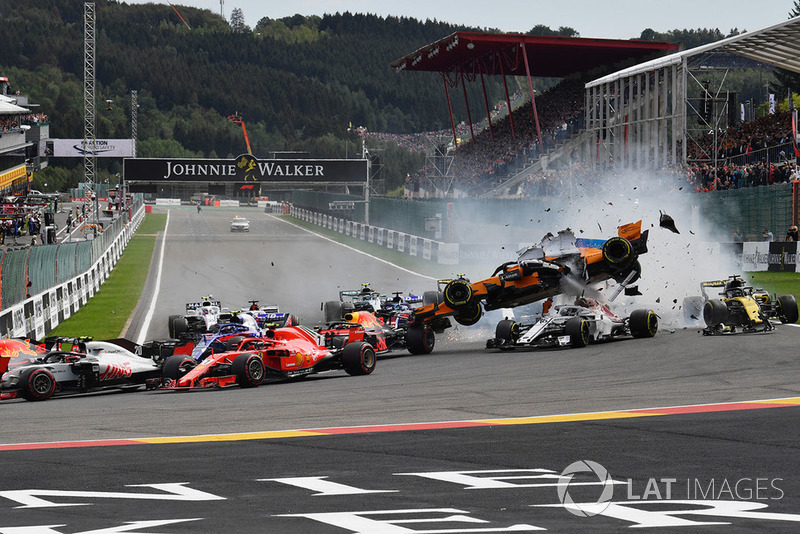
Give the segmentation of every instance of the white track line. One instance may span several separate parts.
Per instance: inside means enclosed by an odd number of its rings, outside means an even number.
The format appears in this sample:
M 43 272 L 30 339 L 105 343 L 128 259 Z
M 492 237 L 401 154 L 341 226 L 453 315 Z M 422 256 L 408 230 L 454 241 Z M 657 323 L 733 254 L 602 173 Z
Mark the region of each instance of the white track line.
M 167 215 L 162 242 L 160 249 L 154 293 L 151 303 L 139 333 L 136 343 L 140 345 L 144 343 L 149 326 L 154 314 L 154 312 L 160 290 L 163 263 L 164 259 L 164 253 L 170 214 L 170 210 L 167 210 Z
M 269 216 L 284 223 L 288 224 L 320 238 L 348 249 L 401 270 L 414 275 L 431 280 L 438 280 L 438 278 L 428 276 L 394 264 L 388 261 L 334 240 L 296 224 L 270 214 Z

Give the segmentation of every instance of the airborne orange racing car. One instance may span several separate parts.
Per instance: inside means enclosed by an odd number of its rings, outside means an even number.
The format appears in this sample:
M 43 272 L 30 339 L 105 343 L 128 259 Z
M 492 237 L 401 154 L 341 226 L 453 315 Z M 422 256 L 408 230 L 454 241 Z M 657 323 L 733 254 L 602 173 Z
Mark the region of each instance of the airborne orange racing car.
M 638 279 L 641 271 L 638 256 L 647 252 L 648 230 L 641 231 L 641 220 L 618 227 L 618 236 L 605 240 L 575 238 L 571 229 L 560 231 L 557 236 L 547 234 L 539 244 L 521 250 L 517 261 L 501 264 L 489 278 L 472 283 L 462 276 L 448 281 L 441 292 L 425 292 L 423 306 L 413 311 L 409 333 L 414 338 L 410 330 L 430 324 L 435 331 L 441 331 L 446 317 L 451 316 L 461 325 L 470 326 L 479 320 L 484 310 L 516 307 L 552 297 L 565 292 L 565 284 L 573 283 L 584 284 L 613 279 L 627 287 Z

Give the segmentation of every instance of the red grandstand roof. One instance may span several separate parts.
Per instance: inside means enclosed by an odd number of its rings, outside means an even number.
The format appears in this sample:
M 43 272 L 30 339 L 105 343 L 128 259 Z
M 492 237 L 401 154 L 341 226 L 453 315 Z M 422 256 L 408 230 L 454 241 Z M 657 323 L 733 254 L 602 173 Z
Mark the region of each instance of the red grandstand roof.
M 503 34 L 468 32 L 456 32 L 448 36 L 425 46 L 391 63 L 391 67 L 398 70 L 446 72 L 453 71 L 476 74 L 525 76 L 526 72 L 523 50 L 527 57 L 530 68 L 530 75 L 536 77 L 564 77 L 572 73 L 586 71 L 601 65 L 611 66 L 624 61 L 626 66 L 677 51 L 679 45 L 658 41 L 653 41 L 534 36 L 519 34 Z

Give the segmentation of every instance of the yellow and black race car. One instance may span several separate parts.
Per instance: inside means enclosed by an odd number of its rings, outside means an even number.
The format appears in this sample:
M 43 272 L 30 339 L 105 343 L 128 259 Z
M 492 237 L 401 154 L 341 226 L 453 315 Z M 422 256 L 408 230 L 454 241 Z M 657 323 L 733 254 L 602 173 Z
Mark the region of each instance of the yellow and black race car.
M 784 323 L 795 323 L 798 319 L 798 307 L 794 295 L 781 295 L 773 298 L 765 291 L 748 286 L 740 275 L 732 275 L 726 280 L 707 281 L 700 284 L 704 301 L 702 311 L 703 319 L 706 324 L 703 334 L 708 335 L 735 333 L 737 329 L 743 332 L 766 332 L 775 329 L 770 319 L 776 319 Z M 718 298 L 710 298 L 705 290 L 713 288 L 722 288 Z
M 442 321 L 451 315 L 459 324 L 467 326 L 474 324 L 481 318 L 484 309 L 488 311 L 504 308 L 512 308 L 552 297 L 565 291 L 564 283 L 568 277 L 585 284 L 613 278 L 626 287 L 638 279 L 641 269 L 637 256 L 647 252 L 647 230 L 641 232 L 641 220 L 618 227 L 618 236 L 607 239 L 576 239 L 571 229 L 560 231 L 557 236 L 547 234 L 540 243 L 522 250 L 518 253 L 518 261 L 501 264 L 489 278 L 474 283 L 463 277 L 445 281 L 444 287 L 434 298 L 430 298 L 427 291 L 423 296 L 423 306 L 416 308 L 410 321 L 411 325 L 431 325 L 436 332 L 443 329 Z

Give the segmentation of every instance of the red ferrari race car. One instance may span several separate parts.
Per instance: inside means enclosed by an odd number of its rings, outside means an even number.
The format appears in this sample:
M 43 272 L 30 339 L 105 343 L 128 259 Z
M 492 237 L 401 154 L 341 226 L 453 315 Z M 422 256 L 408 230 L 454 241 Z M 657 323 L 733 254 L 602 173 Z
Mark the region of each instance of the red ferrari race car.
M 613 279 L 627 287 L 638 279 L 641 269 L 637 256 L 647 252 L 648 230 L 641 231 L 641 221 L 619 226 L 618 236 L 605 240 L 577 239 L 570 229 L 560 231 L 557 236 L 547 234 L 539 244 L 521 250 L 518 254 L 518 261 L 501 264 L 489 278 L 474 283 L 463 277 L 448 281 L 433 303 L 426 292 L 423 297 L 425 304 L 414 310 L 409 331 L 424 324 L 434 324 L 451 315 L 458 323 L 467 326 L 473 325 L 481 318 L 483 310 L 517 307 L 564 293 L 568 282 L 579 285 Z
M 269 378 L 294 378 L 322 372 L 343 369 L 348 375 L 367 375 L 373 372 L 376 362 L 375 349 L 365 341 L 365 331 L 359 324 L 352 323 L 318 331 L 302 326 L 292 326 L 268 330 L 263 337 L 252 337 L 236 334 L 225 341 L 230 350 L 209 353 L 199 362 L 189 355 L 176 354 L 166 360 L 163 367 L 162 379 L 148 382 L 148 388 L 178 389 L 196 389 L 237 385 L 244 387 L 256 387 Z

